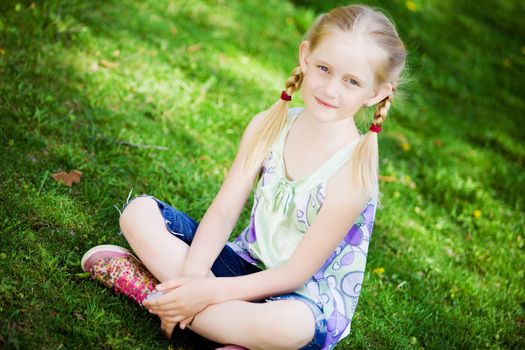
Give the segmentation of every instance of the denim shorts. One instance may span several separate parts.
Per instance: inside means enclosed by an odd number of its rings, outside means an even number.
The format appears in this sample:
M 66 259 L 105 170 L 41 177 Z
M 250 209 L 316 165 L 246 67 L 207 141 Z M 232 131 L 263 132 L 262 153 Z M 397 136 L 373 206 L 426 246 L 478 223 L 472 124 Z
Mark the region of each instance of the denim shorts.
M 176 209 L 164 202 L 154 197 L 147 195 L 141 195 L 155 200 L 169 232 L 191 246 L 191 244 L 198 226 L 197 222 L 185 213 Z M 225 245 L 210 269 L 216 277 L 232 277 L 241 276 L 262 271 L 261 269 L 245 260 L 241 257 L 229 246 Z M 296 293 L 289 293 L 262 300 L 256 302 L 292 299 L 299 300 L 307 304 L 313 313 L 316 325 L 314 336 L 311 342 L 299 350 L 306 350 L 321 349 L 327 334 L 327 326 L 326 319 L 319 306 L 309 299 Z M 127 206 L 132 200 L 126 204 Z

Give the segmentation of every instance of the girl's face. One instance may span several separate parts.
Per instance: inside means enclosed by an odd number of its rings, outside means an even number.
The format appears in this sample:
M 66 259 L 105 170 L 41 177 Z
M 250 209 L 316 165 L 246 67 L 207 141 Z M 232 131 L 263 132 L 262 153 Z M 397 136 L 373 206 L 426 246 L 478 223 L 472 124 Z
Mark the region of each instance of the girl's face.
M 367 41 L 365 37 L 350 33 L 336 32 L 326 36 L 312 52 L 308 42 L 303 42 L 300 47 L 299 54 L 301 69 L 304 75 L 301 91 L 305 104 L 313 117 L 320 121 L 327 122 L 335 121 L 353 117 L 356 112 L 366 103 L 370 106 L 380 101 L 391 92 L 392 85 L 387 83 L 378 87 L 374 86 L 374 69 L 372 63 L 382 59 L 387 59 L 384 51 Z

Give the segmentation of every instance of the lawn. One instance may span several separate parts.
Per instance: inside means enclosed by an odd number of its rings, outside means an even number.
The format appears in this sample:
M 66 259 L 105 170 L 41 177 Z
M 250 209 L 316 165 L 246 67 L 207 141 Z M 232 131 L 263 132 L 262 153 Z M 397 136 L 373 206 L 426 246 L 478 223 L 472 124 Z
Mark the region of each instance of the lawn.
M 242 131 L 252 116 L 274 103 L 290 70 L 296 65 L 298 42 L 317 14 L 332 6 L 323 1 L 126 0 L 2 1 L 0 10 L 0 348 L 15 349 L 103 348 L 108 349 L 142 349 L 174 347 L 161 336 L 157 318 L 96 284 L 80 269 L 80 258 L 93 244 L 127 244 L 118 227 L 118 211 L 130 193 L 150 193 L 200 219 L 216 193 L 234 156 Z M 525 5 L 520 1 L 391 0 L 362 2 L 385 9 L 394 19 L 409 52 L 406 80 L 380 135 L 381 208 L 377 212 L 361 296 L 350 334 L 336 349 L 517 349 L 525 347 L 525 130 L 525 79 Z M 52 179 L 54 173 L 74 170 L 82 172 L 80 182 L 69 187 Z M 232 238 L 248 223 L 250 200 L 232 234 Z M 363 114 L 359 124 L 364 129 L 371 117 Z M 299 97 L 292 104 L 301 105 Z

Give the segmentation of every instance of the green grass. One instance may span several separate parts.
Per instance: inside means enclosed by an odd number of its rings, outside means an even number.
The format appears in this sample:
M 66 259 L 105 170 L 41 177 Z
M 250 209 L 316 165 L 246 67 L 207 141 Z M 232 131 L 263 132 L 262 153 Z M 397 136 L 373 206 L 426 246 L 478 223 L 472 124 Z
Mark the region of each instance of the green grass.
M 117 207 L 123 205 L 130 190 L 151 193 L 200 219 L 213 198 L 233 158 L 242 130 L 252 116 L 272 104 L 279 94 L 284 80 L 296 62 L 296 46 L 316 14 L 329 6 L 320 1 L 130 1 L 51 1 L 1 1 L 0 13 L 0 348 L 86 348 L 131 349 L 168 348 L 159 331 L 156 318 L 91 281 L 79 268 L 80 257 L 91 246 L 104 243 L 127 244 L 119 232 Z M 524 211 L 525 169 L 523 75 L 525 64 L 525 7 L 521 1 L 412 1 L 416 11 L 409 10 L 405 1 L 365 2 L 385 9 L 393 17 L 410 53 L 404 97 L 397 100 L 380 136 L 381 175 L 393 176 L 395 181 L 381 183 L 383 209 L 378 210 L 363 289 L 350 335 L 337 349 L 519 349 L 525 345 L 525 218 Z M 84 172 L 81 183 L 69 188 L 53 181 L 50 174 L 74 169 Z M 248 222 L 248 204 L 234 233 Z M 164 147 L 168 150 L 133 147 L 122 142 Z

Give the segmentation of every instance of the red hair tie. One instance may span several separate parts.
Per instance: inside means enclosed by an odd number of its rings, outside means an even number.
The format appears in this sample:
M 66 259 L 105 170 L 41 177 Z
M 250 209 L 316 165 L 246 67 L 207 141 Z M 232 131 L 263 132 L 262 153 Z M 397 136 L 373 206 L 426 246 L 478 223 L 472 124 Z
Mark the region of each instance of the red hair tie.
M 378 126 L 374 124 L 372 124 L 369 129 L 370 131 L 378 133 L 382 130 L 381 126 Z
M 287 92 L 283 90 L 281 94 L 281 97 L 280 98 L 285 101 L 291 101 L 292 97 L 286 93 Z

